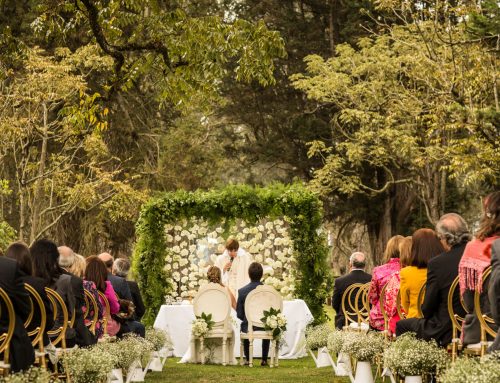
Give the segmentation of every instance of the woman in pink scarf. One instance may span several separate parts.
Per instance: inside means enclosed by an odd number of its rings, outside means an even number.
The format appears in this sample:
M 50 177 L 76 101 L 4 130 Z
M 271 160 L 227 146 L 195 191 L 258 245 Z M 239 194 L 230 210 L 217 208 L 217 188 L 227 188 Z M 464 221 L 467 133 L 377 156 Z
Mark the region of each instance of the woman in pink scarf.
M 491 255 L 491 246 L 494 240 L 500 238 L 500 192 L 495 192 L 490 194 L 485 198 L 483 206 L 484 210 L 484 214 L 481 220 L 479 229 L 476 234 L 475 239 L 468 243 L 466 247 L 462 258 L 459 265 L 459 274 L 460 292 L 463 296 L 464 302 L 468 312 L 465 319 L 462 335 L 464 345 L 472 344 L 480 342 L 480 324 L 474 309 L 474 297 L 475 291 L 482 292 L 482 275 L 485 269 L 490 265 Z M 481 301 L 482 312 L 489 312 L 489 303 L 485 294 L 482 294 Z
M 400 235 L 396 235 L 388 241 L 384 254 L 386 262 L 385 264 L 374 268 L 372 274 L 372 279 L 369 292 L 369 296 L 371 307 L 369 318 L 370 326 L 374 329 L 382 331 L 384 330 L 384 321 L 380 306 L 380 295 L 381 291 L 384 286 L 394 274 L 400 270 L 400 263 L 399 259 L 400 255 L 399 248 L 400 244 L 404 237 Z

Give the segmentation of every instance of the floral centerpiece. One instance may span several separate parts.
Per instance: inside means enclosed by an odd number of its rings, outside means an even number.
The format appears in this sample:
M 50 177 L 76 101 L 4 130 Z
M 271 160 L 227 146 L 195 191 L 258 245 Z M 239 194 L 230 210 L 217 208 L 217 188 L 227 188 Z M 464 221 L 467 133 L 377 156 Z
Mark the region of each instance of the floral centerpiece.
M 472 358 L 462 358 L 457 360 L 444 372 L 439 381 L 441 383 L 485 383 L 500 382 L 500 353 L 498 352 L 480 359 Z
M 203 312 L 200 316 L 197 316 L 195 320 L 192 322 L 192 326 L 191 330 L 192 334 L 195 338 L 204 338 L 212 328 L 215 322 L 212 321 L 212 314 L 207 314 Z
M 273 339 L 278 340 L 282 337 L 283 334 L 286 330 L 287 321 L 286 317 L 282 314 L 280 309 L 270 308 L 268 311 L 264 310 L 263 315 L 264 315 L 261 319 L 261 321 L 264 325 L 264 330 L 272 332 Z
M 413 333 L 407 333 L 397 338 L 384 352 L 384 361 L 385 367 L 389 368 L 392 372 L 404 377 L 428 375 L 433 374 L 438 374 L 446 367 L 447 361 L 447 355 L 446 351 L 442 349 L 434 342 L 429 342 L 417 339 Z

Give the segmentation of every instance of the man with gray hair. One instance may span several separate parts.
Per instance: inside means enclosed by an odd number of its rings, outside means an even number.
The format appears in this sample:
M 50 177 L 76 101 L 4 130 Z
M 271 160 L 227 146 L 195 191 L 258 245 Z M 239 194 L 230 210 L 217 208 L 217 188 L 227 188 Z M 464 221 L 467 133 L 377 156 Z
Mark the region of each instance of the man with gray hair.
M 371 275 L 364 271 L 366 264 L 366 256 L 361 252 L 354 252 L 350 257 L 349 263 L 350 269 L 349 274 L 335 279 L 334 286 L 334 291 L 332 301 L 332 306 L 336 313 L 335 324 L 337 329 L 342 329 L 345 324 L 345 316 L 341 309 L 342 299 L 343 294 L 350 285 L 358 283 L 364 284 L 371 281 Z
M 396 332 L 398 336 L 406 332 L 415 332 L 418 338 L 426 340 L 434 339 L 439 345 L 446 347 L 452 340 L 452 325 L 448 310 L 448 295 L 451 285 L 458 275 L 458 267 L 467 243 L 472 238 L 466 222 L 459 214 L 449 213 L 442 216 L 436 225 L 436 232 L 445 249 L 445 252 L 431 259 L 428 264 L 425 297 L 421 308 L 424 318 L 411 318 L 399 321 L 396 327 Z M 455 313 L 463 317 L 465 313 L 460 302 L 459 293 L 457 288 L 453 301 L 453 309 Z

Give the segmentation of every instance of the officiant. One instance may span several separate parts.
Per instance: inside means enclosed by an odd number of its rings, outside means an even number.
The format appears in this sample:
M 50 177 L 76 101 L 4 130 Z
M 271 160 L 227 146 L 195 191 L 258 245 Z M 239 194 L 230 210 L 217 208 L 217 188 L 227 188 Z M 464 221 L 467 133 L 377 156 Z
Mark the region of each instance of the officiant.
M 222 275 L 222 281 L 230 290 L 237 299 L 237 293 L 240 288 L 248 284 L 250 280 L 248 273 L 248 269 L 253 260 L 251 254 L 239 247 L 238 241 L 231 238 L 227 240 L 225 247 L 225 251 L 217 257 L 215 264 L 221 271 Z

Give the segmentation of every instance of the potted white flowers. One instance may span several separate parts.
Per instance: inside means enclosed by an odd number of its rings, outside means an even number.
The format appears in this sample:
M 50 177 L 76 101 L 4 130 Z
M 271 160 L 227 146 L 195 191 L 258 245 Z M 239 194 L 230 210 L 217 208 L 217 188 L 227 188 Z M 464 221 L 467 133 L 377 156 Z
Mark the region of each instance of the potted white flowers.
M 440 383 L 485 383 L 500 382 L 500 353 L 497 352 L 496 355 L 489 355 L 480 359 L 472 358 L 462 358 L 455 361 L 443 374 L 440 379 Z
M 413 333 L 407 333 L 397 338 L 384 353 L 384 361 L 385 367 L 390 369 L 393 375 L 398 375 L 405 378 L 405 383 L 422 383 L 422 375 L 432 375 L 437 374 L 446 367 L 447 360 L 447 354 L 445 350 L 439 348 L 435 342 L 428 342 L 416 339 Z M 391 378 L 394 383 L 394 378 Z
M 315 362 L 317 368 L 326 367 L 332 365 L 332 361 L 327 348 L 328 338 L 332 330 L 327 323 L 320 325 L 308 328 L 306 332 L 306 347 L 313 358 Z M 317 355 L 315 355 L 314 350 L 317 350 Z
M 356 373 L 354 378 L 351 373 L 350 376 L 351 382 L 356 383 L 373 383 L 373 376 L 371 366 L 375 359 L 383 353 L 385 345 L 385 340 L 380 334 L 374 333 L 367 333 L 350 331 L 346 331 L 343 339 L 342 352 L 349 355 L 357 361 L 356 366 Z
M 71 378 L 71 381 L 75 383 L 103 383 L 107 381 L 109 374 L 117 362 L 116 357 L 112 354 L 99 347 L 95 347 L 90 349 L 81 348 L 69 351 L 63 354 L 63 365 L 67 370 Z
M 159 329 L 151 328 L 146 330 L 146 340 L 150 342 L 153 346 L 152 358 L 149 364 L 149 370 L 154 371 L 161 372 L 172 347 L 172 343 L 170 338 L 167 332 Z

